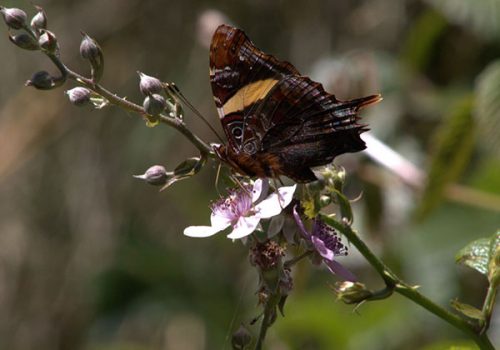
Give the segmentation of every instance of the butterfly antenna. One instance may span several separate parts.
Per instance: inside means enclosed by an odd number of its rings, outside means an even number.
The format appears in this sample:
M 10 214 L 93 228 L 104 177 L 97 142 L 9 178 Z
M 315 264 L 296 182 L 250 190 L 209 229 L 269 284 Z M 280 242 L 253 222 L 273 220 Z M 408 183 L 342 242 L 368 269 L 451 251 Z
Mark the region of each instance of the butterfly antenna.
M 176 97 L 184 104 L 199 118 L 203 121 L 216 136 L 219 140 L 220 142 L 224 143 L 223 139 L 222 138 L 217 132 L 203 115 L 196 109 L 182 93 L 178 87 L 173 83 L 165 83 L 165 86 L 170 93 L 174 96 L 174 99 Z

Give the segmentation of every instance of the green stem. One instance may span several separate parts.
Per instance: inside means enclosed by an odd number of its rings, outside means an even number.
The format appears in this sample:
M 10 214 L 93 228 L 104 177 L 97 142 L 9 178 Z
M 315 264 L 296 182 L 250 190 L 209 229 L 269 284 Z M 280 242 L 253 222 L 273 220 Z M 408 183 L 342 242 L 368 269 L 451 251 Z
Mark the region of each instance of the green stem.
M 484 317 L 484 320 L 481 329 L 481 333 L 485 333 L 489 326 L 491 315 L 493 311 L 494 305 L 495 304 L 497 288 L 491 283 L 490 284 L 488 288 L 486 297 L 483 304 L 482 313 Z
M 304 258 L 311 255 L 315 251 L 309 250 L 308 250 L 303 253 L 289 260 L 284 263 L 285 268 L 290 268 Z
M 263 319 L 262 320 L 258 338 L 255 346 L 255 350 L 261 350 L 268 330 L 271 325 L 276 312 L 276 308 L 279 301 L 279 296 L 275 293 L 273 293 L 266 302 Z
M 384 280 L 388 287 L 392 287 L 396 292 L 411 300 L 448 323 L 464 332 L 473 339 L 480 349 L 485 350 L 494 350 L 493 346 L 485 334 L 481 334 L 476 324 L 469 322 L 462 318 L 448 311 L 430 300 L 418 292 L 415 287 L 409 285 L 396 276 L 368 247 L 359 237 L 355 231 L 348 225 L 344 225 L 325 215 L 321 215 L 322 220 L 329 225 L 341 232 L 358 250 L 376 270 Z

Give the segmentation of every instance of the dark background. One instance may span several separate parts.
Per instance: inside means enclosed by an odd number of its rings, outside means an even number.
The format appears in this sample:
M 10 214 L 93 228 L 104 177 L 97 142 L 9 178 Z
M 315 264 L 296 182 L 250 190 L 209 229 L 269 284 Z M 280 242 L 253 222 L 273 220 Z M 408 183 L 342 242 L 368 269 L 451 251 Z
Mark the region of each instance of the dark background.
M 420 285 L 423 293 L 445 306 L 455 297 L 480 308 L 487 284 L 483 276 L 453 263 L 456 252 L 472 240 L 492 235 L 500 226 L 500 193 L 499 106 L 493 103 L 486 116 L 477 111 L 478 76 L 500 56 L 500 1 L 449 0 L 295 1 L 111 0 L 72 1 L 37 1 L 48 12 L 49 28 L 58 37 L 64 62 L 83 74 L 89 69 L 78 53 L 81 29 L 98 40 L 104 51 L 106 63 L 103 86 L 138 103 L 142 103 L 136 70 L 176 83 L 193 104 L 220 130 L 208 78 L 208 42 L 215 24 L 221 20 L 243 28 L 260 49 L 292 62 L 302 72 L 323 83 L 328 91 L 343 99 L 381 92 L 385 101 L 363 113 L 374 134 L 435 179 L 421 191 L 411 188 L 361 154 L 338 157 L 348 171 L 348 194 L 352 199 L 362 192 L 363 196 L 355 205 L 355 226 L 376 252 L 408 282 Z M 208 223 L 209 203 L 218 197 L 215 187 L 215 162 L 210 163 L 194 178 L 178 183 L 162 193 L 132 178 L 154 164 L 163 164 L 171 169 L 187 157 L 196 156 L 196 149 L 181 135 L 163 125 L 149 129 L 139 117 L 113 107 L 100 110 L 72 107 L 62 92 L 72 86 L 45 92 L 22 86 L 36 70 L 56 71 L 41 53 L 23 51 L 8 43 L 6 26 L 1 26 L 0 55 L 0 322 L 0 349 L 185 350 L 230 348 L 228 337 L 239 324 L 256 316 L 256 273 L 250 268 L 245 248 L 220 234 L 209 239 L 186 238 L 181 231 L 188 225 Z M 336 280 L 325 271 L 304 263 L 294 273 L 295 287 L 286 307 L 286 318 L 280 318 L 268 335 L 268 349 L 443 349 L 449 344 L 469 344 L 462 334 L 400 296 L 362 306 L 357 310 L 336 301 L 329 287 Z M 363 259 L 354 252 L 342 261 L 372 288 L 381 287 L 381 282 Z M 187 112 L 188 126 L 207 142 L 218 141 L 200 121 Z M 34 15 L 29 1 L 3 1 L 1 5 L 21 7 Z M 500 345 L 498 311 L 490 331 L 491 338 Z M 445 153 L 438 152 L 448 134 Z M 490 88 L 493 94 L 500 92 L 498 84 Z M 460 183 L 458 192 L 450 183 Z

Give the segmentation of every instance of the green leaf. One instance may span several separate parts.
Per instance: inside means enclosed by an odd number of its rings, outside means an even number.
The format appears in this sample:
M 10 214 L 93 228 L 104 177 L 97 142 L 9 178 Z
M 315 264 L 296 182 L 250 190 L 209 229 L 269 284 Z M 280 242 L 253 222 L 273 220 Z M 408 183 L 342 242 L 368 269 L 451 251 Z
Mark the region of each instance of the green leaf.
M 480 139 L 491 153 L 498 156 L 500 153 L 500 60 L 497 60 L 487 66 L 478 77 L 475 88 L 476 99 L 476 103 L 474 111 L 474 116 L 478 125 L 478 130 L 481 135 Z
M 436 132 L 434 146 L 431 152 L 431 157 L 427 180 L 423 193 L 420 206 L 417 209 L 417 218 L 422 219 L 440 204 L 445 189 L 448 184 L 458 179 L 469 162 L 474 145 L 475 137 L 475 131 L 474 122 L 471 114 L 473 102 L 471 96 L 464 96 L 460 100 L 445 118 L 441 126 Z
M 470 318 L 483 321 L 484 317 L 481 310 L 478 309 L 473 306 L 463 303 L 460 302 L 456 299 L 451 301 L 451 306 L 456 310 L 462 314 Z
M 487 39 L 496 39 L 500 37 L 500 0 L 483 0 L 479 1 L 463 0 L 426 0 L 438 10 L 445 15 L 448 20 L 453 23 L 464 27 L 467 29 L 471 29 L 476 33 Z
M 458 263 L 471 267 L 487 277 L 490 283 L 497 286 L 500 273 L 500 229 L 492 237 L 479 239 L 472 242 L 458 252 L 456 259 L 457 263 Z

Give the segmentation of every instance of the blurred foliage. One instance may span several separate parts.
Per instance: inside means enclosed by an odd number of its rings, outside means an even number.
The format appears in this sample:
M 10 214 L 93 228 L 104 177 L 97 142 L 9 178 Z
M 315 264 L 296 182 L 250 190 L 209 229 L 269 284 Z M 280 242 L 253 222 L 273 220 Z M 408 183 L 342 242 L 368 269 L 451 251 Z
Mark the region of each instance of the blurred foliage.
M 346 168 L 349 199 L 365 193 L 353 206 L 356 226 L 376 252 L 409 283 L 421 285 L 421 291 L 444 306 L 454 297 L 472 306 L 480 306 L 487 286 L 485 279 L 453 264 L 455 253 L 470 242 L 495 232 L 500 226 L 500 160 L 498 156 L 500 79 L 499 0 L 443 0 L 271 1 L 129 0 L 87 1 L 40 0 L 49 18 L 49 28 L 57 35 L 65 63 L 79 71 L 88 69 L 77 55 L 81 29 L 100 42 L 107 60 L 102 82 L 113 91 L 139 102 L 137 70 L 175 82 L 216 128 L 220 128 L 209 85 L 207 40 L 212 24 L 222 18 L 244 29 L 259 48 L 294 63 L 300 71 L 322 82 L 326 89 L 343 99 L 380 92 L 385 100 L 363 113 L 374 134 L 430 175 L 425 190 L 410 188 L 361 154 L 340 156 L 337 162 Z M 62 89 L 43 93 L 22 86 L 34 71 L 54 68 L 38 55 L 21 51 L 12 46 L 5 37 L 0 42 L 0 177 L 0 349 L 89 349 L 93 350 L 198 349 L 230 349 L 231 332 L 258 315 L 255 295 L 256 275 L 249 267 L 245 248 L 226 239 L 223 234 L 203 241 L 184 237 L 181 230 L 189 225 L 209 222 L 208 204 L 225 188 L 222 183 L 215 187 L 216 164 L 208 164 L 195 178 L 177 183 L 162 193 L 131 177 L 160 162 L 170 169 L 197 153 L 182 136 L 163 126 L 147 129 L 141 119 L 112 107 L 98 111 L 73 107 L 67 102 Z M 399 296 L 363 305 L 358 309 L 335 302 L 329 275 L 301 263 L 294 273 L 295 288 L 285 308 L 285 316 L 269 331 L 269 349 L 474 349 L 460 333 Z M 361 257 L 353 251 L 343 262 L 371 289 L 382 285 Z M 189 112 L 185 117 L 191 128 L 208 143 L 216 141 L 214 135 Z M 490 338 L 500 347 L 500 316 L 497 310 L 492 319 Z M 9 0 L 1 5 L 32 8 L 28 0 Z M 454 183 L 466 188 L 459 196 L 449 188 Z M 426 210 L 419 222 L 412 220 L 419 207 Z

